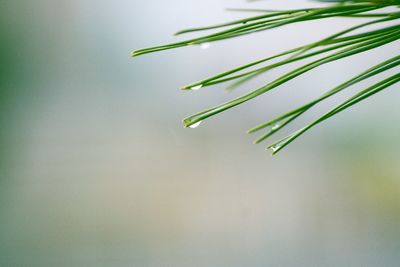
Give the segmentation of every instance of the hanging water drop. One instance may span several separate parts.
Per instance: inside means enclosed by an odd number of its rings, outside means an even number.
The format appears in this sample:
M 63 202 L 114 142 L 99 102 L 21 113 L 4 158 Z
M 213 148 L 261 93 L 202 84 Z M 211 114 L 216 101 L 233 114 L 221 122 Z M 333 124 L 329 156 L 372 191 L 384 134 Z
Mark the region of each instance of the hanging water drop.
M 190 88 L 190 89 L 195 91 L 201 89 L 203 85 L 201 83 L 200 85 L 194 86 Z
M 210 43 L 201 43 L 200 46 L 200 48 L 204 50 L 209 48 L 211 45 Z
M 276 124 L 272 126 L 271 130 L 275 131 L 276 130 L 280 128 L 281 126 L 278 124 Z
M 193 124 L 188 127 L 191 128 L 193 129 L 198 127 L 202 122 L 203 121 L 199 121 L 199 122 Z
M 280 146 L 278 145 L 274 145 L 269 148 L 271 149 L 273 153 L 277 152 L 280 148 Z

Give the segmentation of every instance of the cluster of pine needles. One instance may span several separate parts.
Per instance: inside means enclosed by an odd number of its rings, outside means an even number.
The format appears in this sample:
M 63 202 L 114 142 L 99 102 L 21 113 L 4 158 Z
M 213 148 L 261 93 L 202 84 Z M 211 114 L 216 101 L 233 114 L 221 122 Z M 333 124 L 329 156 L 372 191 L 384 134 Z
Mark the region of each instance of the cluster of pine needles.
M 325 64 L 371 50 L 400 40 L 400 13 L 398 9 L 400 5 L 400 0 L 363 0 L 345 1 L 319 0 L 323 2 L 336 2 L 322 7 L 280 11 L 281 10 L 241 9 L 239 11 L 256 12 L 256 16 L 246 18 L 212 26 L 182 30 L 176 34 L 214 30 L 214 33 L 180 42 L 138 50 L 132 53 L 133 57 L 145 54 L 192 45 L 201 45 L 301 22 L 331 18 L 343 17 L 356 18 L 365 18 L 366 22 L 359 24 L 315 42 L 283 52 L 279 54 L 264 58 L 182 87 L 183 90 L 196 90 L 201 88 L 231 81 L 230 90 L 268 71 L 287 64 L 317 57 L 314 60 L 292 70 L 269 83 L 241 96 L 183 119 L 185 127 L 195 127 L 208 118 L 234 107 L 261 95 L 301 75 Z M 249 130 L 249 134 L 265 130 L 266 132 L 254 142 L 259 143 L 272 136 L 304 113 L 322 101 L 336 94 L 357 83 L 400 66 L 400 54 L 367 69 L 358 75 L 334 88 L 312 101 L 271 120 L 263 123 Z M 395 84 L 400 81 L 400 73 L 397 73 L 378 82 L 362 90 L 338 105 L 311 123 L 286 137 L 275 142 L 267 147 L 275 154 L 309 130 L 315 126 L 359 102 Z

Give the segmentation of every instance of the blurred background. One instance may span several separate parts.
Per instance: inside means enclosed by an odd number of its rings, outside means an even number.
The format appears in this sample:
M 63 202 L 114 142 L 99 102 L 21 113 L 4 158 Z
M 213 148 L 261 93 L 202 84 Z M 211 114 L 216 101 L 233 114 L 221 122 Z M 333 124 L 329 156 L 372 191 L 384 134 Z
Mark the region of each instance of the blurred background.
M 400 51 L 397 43 L 315 70 L 261 97 L 209 120 L 196 129 L 183 129 L 181 119 L 198 111 L 230 99 L 267 82 L 293 67 L 283 68 L 265 75 L 232 93 L 223 92 L 224 86 L 211 87 L 194 92 L 179 92 L 178 87 L 233 67 L 321 38 L 360 21 L 355 19 L 336 19 L 294 25 L 232 40 L 212 44 L 210 48 L 190 47 L 130 59 L 131 50 L 178 40 L 172 34 L 179 29 L 241 18 L 247 14 L 224 11 L 230 7 L 282 9 L 319 5 L 315 2 L 287 0 L 247 3 L 242 0 L 150 1 L 124 0 L 105 1 L 81 0 L 38 1 L 2 0 L 0 4 L 0 122 L 0 266 L 345 266 L 400 266 L 400 157 L 398 139 L 400 135 L 400 89 L 397 85 L 320 125 L 273 158 L 264 149 L 265 145 L 251 145 L 255 137 L 246 135 L 246 130 L 312 99 L 370 66 Z M 315 118 L 331 107 L 371 82 L 367 81 L 318 107 L 283 132 L 287 134 Z

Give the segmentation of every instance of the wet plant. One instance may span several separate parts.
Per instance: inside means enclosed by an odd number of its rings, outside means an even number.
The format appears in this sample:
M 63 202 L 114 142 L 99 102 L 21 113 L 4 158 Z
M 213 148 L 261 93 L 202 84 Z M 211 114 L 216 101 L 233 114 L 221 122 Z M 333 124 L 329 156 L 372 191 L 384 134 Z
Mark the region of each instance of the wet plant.
M 192 32 L 215 31 L 196 38 L 169 44 L 142 49 L 132 52 L 132 57 L 165 50 L 195 45 L 199 45 L 206 49 L 211 42 L 233 38 L 287 25 L 338 17 L 345 18 L 364 18 L 366 21 L 315 42 L 255 61 L 226 71 L 182 87 L 182 90 L 198 90 L 205 87 L 228 82 L 232 82 L 227 88 L 231 90 L 268 71 L 294 62 L 311 61 L 293 69 L 274 80 L 241 96 L 227 102 L 192 115 L 183 120 L 185 127 L 195 128 L 203 121 L 215 115 L 258 97 L 303 74 L 326 64 L 369 51 L 400 40 L 400 0 L 349 0 L 338 1 L 320 0 L 320 2 L 331 2 L 321 7 L 290 10 L 236 9 L 236 11 L 248 12 L 254 15 L 241 19 L 221 24 L 183 30 L 175 34 L 178 35 Z M 382 73 L 385 73 L 400 66 L 400 55 L 393 55 L 393 57 L 368 68 L 349 80 L 326 92 L 314 100 L 284 114 L 261 124 L 249 130 L 248 133 L 266 131 L 254 143 L 260 143 L 273 135 L 313 107 L 328 98 L 360 82 Z M 388 88 L 400 81 L 400 73 L 385 78 L 357 93 L 304 127 L 286 137 L 275 142 L 267 147 L 275 154 L 315 126 L 356 104 L 383 90 Z

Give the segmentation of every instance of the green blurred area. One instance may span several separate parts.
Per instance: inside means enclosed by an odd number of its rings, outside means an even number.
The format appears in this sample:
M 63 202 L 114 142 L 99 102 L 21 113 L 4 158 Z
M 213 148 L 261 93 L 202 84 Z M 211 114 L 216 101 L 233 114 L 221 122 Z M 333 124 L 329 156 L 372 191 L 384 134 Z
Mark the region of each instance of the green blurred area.
M 180 85 L 265 55 L 265 46 L 272 53 L 312 38 L 307 32 L 292 28 L 257 36 L 214 45 L 209 50 L 187 49 L 130 60 L 129 55 L 131 49 L 172 40 L 169 36 L 175 30 L 189 26 L 227 20 L 241 14 L 224 13 L 223 8 L 247 5 L 239 1 L 175 1 L 170 2 L 114 1 L 6 1 L 0 1 L 0 111 L 0 266 L 353 266 L 398 266 L 400 243 L 400 157 L 396 140 L 400 135 L 400 128 L 397 124 L 399 91 L 397 86 L 323 125 L 272 159 L 260 146 L 253 146 L 244 131 L 254 125 L 321 93 L 321 88 L 338 83 L 362 67 L 400 50 L 395 46 L 387 47 L 374 55 L 358 57 L 353 65 L 346 62 L 312 74 L 267 97 L 211 120 L 195 130 L 183 129 L 180 120 L 187 114 L 231 98 L 218 88 L 189 95 L 176 90 Z M 327 27 L 344 27 L 350 22 L 333 24 L 309 25 L 323 37 Z M 271 3 L 271 8 L 298 6 L 305 3 L 288 1 Z M 304 96 L 294 95 L 292 88 L 304 90 Z M 239 54 L 245 47 L 250 53 Z M 321 112 L 314 110 L 314 117 Z

